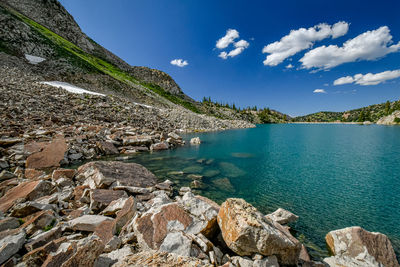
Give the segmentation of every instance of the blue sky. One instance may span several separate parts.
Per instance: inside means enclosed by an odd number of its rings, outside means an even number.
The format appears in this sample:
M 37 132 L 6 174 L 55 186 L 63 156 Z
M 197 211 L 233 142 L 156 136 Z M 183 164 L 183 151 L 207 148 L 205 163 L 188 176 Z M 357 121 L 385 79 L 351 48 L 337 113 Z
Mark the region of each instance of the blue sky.
M 270 1 L 160 0 L 131 1 L 125 0 L 110 1 L 105 0 L 60 0 L 87 35 L 132 65 L 145 66 L 162 70 L 171 75 L 186 94 L 197 100 L 201 100 L 203 96 L 210 96 L 214 100 L 232 103 L 244 107 L 248 106 L 269 107 L 294 116 L 320 111 L 342 111 L 400 98 L 400 0 L 364 1 Z M 170 63 L 175 59 L 181 59 L 189 64 L 181 67 Z M 221 41 L 219 47 L 229 46 L 222 49 L 216 47 L 217 41 L 226 35 L 229 29 L 236 30 L 229 32 L 227 37 Z M 226 59 L 219 56 L 224 50 L 227 54 L 236 48 Z M 287 68 L 290 63 L 293 68 Z

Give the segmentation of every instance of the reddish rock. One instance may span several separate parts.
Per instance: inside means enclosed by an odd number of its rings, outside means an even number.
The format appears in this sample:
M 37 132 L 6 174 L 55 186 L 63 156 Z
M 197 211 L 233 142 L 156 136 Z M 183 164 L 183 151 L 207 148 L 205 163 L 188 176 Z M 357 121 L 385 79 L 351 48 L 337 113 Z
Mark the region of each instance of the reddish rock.
M 39 169 L 43 168 L 56 167 L 60 166 L 60 162 L 64 157 L 64 155 L 67 150 L 67 145 L 63 137 L 57 137 L 41 151 L 33 154 L 28 157 L 26 161 L 26 168 L 32 168 Z
M 28 236 L 33 234 L 34 233 L 38 230 L 42 230 L 43 229 L 49 225 L 51 225 L 55 219 L 55 215 L 53 211 L 51 210 L 44 210 L 46 211 L 41 211 L 34 214 L 33 216 L 29 216 L 29 218 L 24 220 L 26 222 L 19 227 L 25 229 L 26 233 Z
M 40 170 L 32 169 L 27 168 L 26 170 L 25 168 L 25 178 L 28 179 L 35 179 L 46 175 L 46 173 L 45 172 Z
M 76 170 L 72 169 L 64 169 L 61 168 L 54 170 L 52 174 L 52 179 L 55 181 L 59 179 L 60 178 L 66 178 L 73 179 L 74 175 L 75 177 Z
M 31 143 L 24 145 L 24 152 L 27 154 L 31 154 L 39 152 L 43 150 L 48 144 L 47 142 L 31 142 Z
M 147 187 L 153 186 L 157 183 L 157 179 L 155 175 L 141 165 L 134 163 L 126 163 L 115 161 L 97 161 L 85 164 L 79 167 L 76 177 L 77 180 L 89 186 L 93 189 L 100 188 L 107 188 L 114 184 L 118 183 L 118 185 L 126 186 Z
M 101 239 L 104 245 L 105 245 L 113 238 L 116 233 L 116 226 L 115 221 L 104 221 L 98 225 L 93 233 Z
M 42 266 L 43 267 L 59 267 L 67 260 L 73 255 L 76 250 L 76 243 L 72 242 L 67 243 L 66 241 L 66 243 L 62 243 L 59 247 L 56 252 L 53 252 L 48 255 L 45 261 Z
M 179 205 L 175 203 L 170 203 L 172 204 L 167 204 L 160 207 L 159 211 L 151 211 L 144 214 L 136 220 L 136 228 L 140 238 L 146 243 L 149 248 L 154 249 L 159 249 L 164 240 L 168 233 L 168 223 L 176 221 L 183 225 L 184 230 L 191 224 L 193 220 Z
M 116 228 L 116 229 L 120 230 L 121 229 L 132 219 L 136 212 L 136 202 L 135 200 L 132 196 L 128 198 L 123 207 L 120 211 L 117 212 L 117 215 L 115 220 Z
M 97 142 L 96 144 L 97 146 L 104 155 L 112 155 L 119 154 L 119 152 L 117 148 L 115 147 L 113 143 L 109 142 Z
M 117 200 L 121 198 L 126 198 L 127 196 L 126 192 L 125 191 L 121 191 L 102 189 L 92 189 L 90 193 L 90 197 L 91 201 L 90 208 L 95 211 L 97 210 L 101 210 L 107 207 L 112 201 Z
M 68 259 L 62 264 L 62 267 L 66 267 L 87 266 L 93 266 L 95 261 L 98 257 L 103 251 L 105 246 L 102 242 L 99 237 L 93 235 L 89 237 L 84 239 L 83 239 L 78 242 L 76 252 Z
M 18 200 L 22 199 L 31 201 L 43 196 L 49 194 L 51 189 L 51 183 L 44 181 L 31 181 L 22 183 L 15 187 L 7 191 L 4 196 L 0 198 L 0 211 L 5 212 L 13 206 Z

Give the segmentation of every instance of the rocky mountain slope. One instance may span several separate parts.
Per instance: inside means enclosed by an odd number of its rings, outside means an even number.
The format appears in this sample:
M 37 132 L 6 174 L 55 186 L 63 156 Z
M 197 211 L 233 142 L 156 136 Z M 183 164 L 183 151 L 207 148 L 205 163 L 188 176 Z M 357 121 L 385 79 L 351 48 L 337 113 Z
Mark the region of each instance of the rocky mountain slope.
M 303 116 L 296 117 L 291 120 L 294 122 L 363 122 L 365 121 L 376 122 L 380 121 L 383 117 L 387 116 L 400 109 L 400 100 L 391 102 L 387 101 L 386 103 L 372 105 L 365 107 L 357 109 L 347 111 L 343 112 L 319 112 Z M 397 124 L 395 123 L 392 118 L 391 123 Z

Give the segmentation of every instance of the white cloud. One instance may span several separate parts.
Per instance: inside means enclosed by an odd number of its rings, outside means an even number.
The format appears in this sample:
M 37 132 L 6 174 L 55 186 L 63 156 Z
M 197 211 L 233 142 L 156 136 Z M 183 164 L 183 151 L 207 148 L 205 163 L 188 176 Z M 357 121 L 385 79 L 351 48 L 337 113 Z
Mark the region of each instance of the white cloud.
M 387 26 L 383 26 L 375 30 L 366 32 L 361 34 L 356 37 L 345 42 L 341 48 L 336 45 L 322 46 L 314 49 L 306 53 L 299 61 L 302 62 L 302 66 L 307 69 L 313 68 L 324 69 L 329 69 L 344 63 L 353 62 L 361 60 L 375 60 L 385 56 L 390 53 L 396 52 L 400 50 L 400 42 L 392 45 L 392 36 L 388 27 Z
M 312 92 L 315 93 L 328 93 L 323 89 L 316 89 Z
M 285 67 L 288 69 L 290 69 L 294 67 L 292 64 L 289 64 Z
M 292 56 L 301 51 L 309 48 L 313 46 L 314 42 L 323 40 L 329 37 L 337 38 L 346 34 L 350 25 L 346 22 L 338 22 L 332 26 L 325 23 L 319 24 L 309 28 L 308 29 L 302 28 L 295 30 L 291 30 L 289 34 L 281 38 L 281 40 L 273 43 L 269 44 L 263 48 L 262 52 L 269 54 L 264 61 L 264 65 L 275 66 L 281 63 L 286 59 Z
M 236 30 L 232 29 L 228 29 L 226 35 L 217 41 L 216 46 L 217 48 L 222 49 L 226 48 L 231 44 L 233 44 L 235 48 L 230 51 L 229 53 L 225 51 L 222 51 L 218 56 L 223 59 L 227 59 L 229 57 L 234 57 L 242 53 L 249 45 L 249 43 L 245 40 L 240 40 L 236 42 L 235 43 L 235 39 L 239 38 L 239 32 Z
M 340 85 L 352 83 L 354 82 L 354 80 L 352 76 L 345 76 L 347 77 L 342 77 L 334 81 L 334 85 Z
M 233 43 L 235 39 L 239 38 L 239 33 L 237 30 L 233 29 L 228 29 L 225 36 L 221 38 L 217 41 L 216 46 L 219 49 L 223 49 L 227 47 L 232 43 Z
M 184 67 L 188 65 L 189 64 L 186 60 L 180 59 L 175 59 L 170 62 L 173 65 L 180 67 Z
M 399 70 L 387 71 L 382 72 L 374 74 L 370 73 L 364 74 L 357 74 L 352 77 L 353 76 L 350 76 L 342 77 L 334 81 L 334 85 L 338 85 L 349 84 L 353 83 L 365 86 L 370 85 L 376 85 L 384 82 L 388 80 L 395 79 L 400 77 L 400 68 Z
M 218 56 L 222 58 L 223 59 L 227 59 L 228 55 L 228 53 L 224 51 L 222 52 L 218 55 Z

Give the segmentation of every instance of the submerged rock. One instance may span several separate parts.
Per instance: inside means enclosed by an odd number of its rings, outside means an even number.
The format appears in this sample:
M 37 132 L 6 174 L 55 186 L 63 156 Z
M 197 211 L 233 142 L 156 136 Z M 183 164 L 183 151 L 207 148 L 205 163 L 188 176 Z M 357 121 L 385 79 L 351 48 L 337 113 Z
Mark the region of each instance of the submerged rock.
M 330 266 L 374 266 L 397 267 L 399 266 L 391 243 L 387 236 L 381 233 L 369 232 L 359 227 L 350 227 L 329 232 L 326 236 L 326 241 L 328 248 L 334 256 L 333 257 L 325 258 L 324 261 Z
M 278 223 L 266 219 L 259 211 L 242 199 L 229 198 L 221 206 L 218 216 L 218 223 L 222 232 L 222 236 L 228 247 L 240 256 L 252 255 L 256 253 L 266 256 L 276 255 L 281 264 L 293 265 L 297 264 L 298 258 L 300 252 L 301 246 L 300 242 L 296 239 Z

